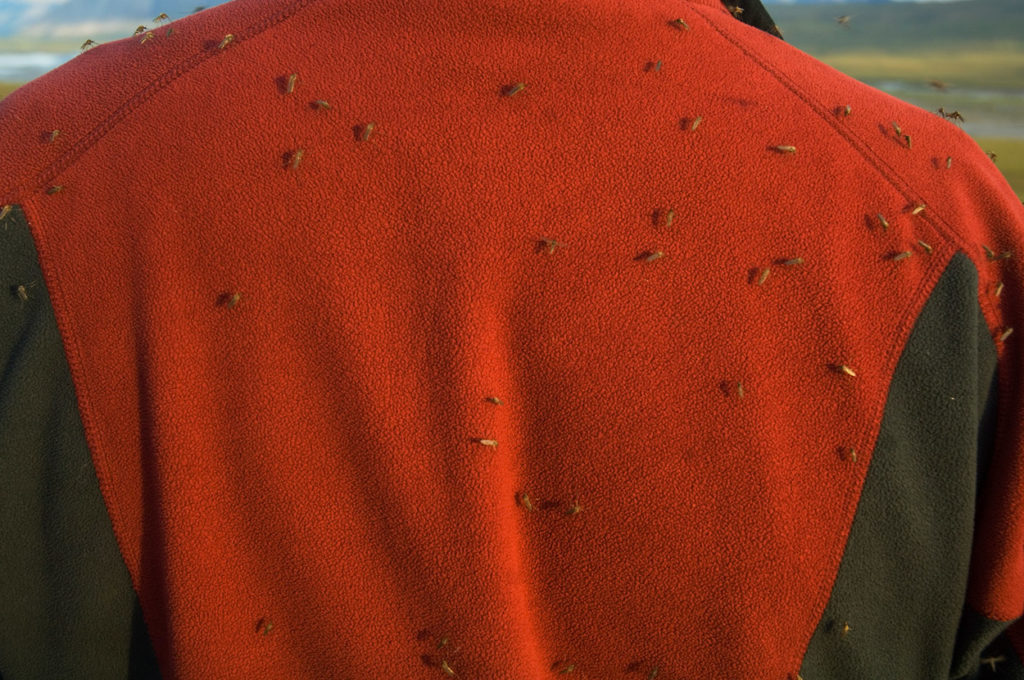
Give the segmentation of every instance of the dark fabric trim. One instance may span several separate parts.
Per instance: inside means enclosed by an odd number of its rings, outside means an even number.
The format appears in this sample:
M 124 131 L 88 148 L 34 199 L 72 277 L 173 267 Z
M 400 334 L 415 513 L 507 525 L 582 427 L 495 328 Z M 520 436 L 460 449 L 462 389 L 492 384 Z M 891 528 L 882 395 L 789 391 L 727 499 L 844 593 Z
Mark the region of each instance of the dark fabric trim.
M 1024 680 L 1024 666 L 1004 633 L 1011 623 L 1000 621 L 993 621 L 968 608 L 965 612 L 960 624 L 955 656 L 956 664 L 953 668 L 950 676 L 952 680 Z
M 760 0 L 721 0 L 728 10 L 738 19 L 742 22 L 762 30 L 781 39 L 783 38 L 781 31 L 763 5 Z
M 88 678 L 99 680 L 160 678 L 158 668 L 136 594 L 118 548 L 87 445 L 68 364 L 27 221 L 21 209 L 16 206 L 0 224 L 0 372 L 0 564 L 0 677 L 7 680 Z
M 905 348 L 891 386 L 877 446 L 832 595 L 805 656 L 801 672 L 805 678 L 1024 678 L 1024 667 L 1005 639 L 1006 622 L 989 621 L 964 606 L 976 498 L 987 471 L 995 430 L 997 364 L 994 344 L 977 302 L 977 273 L 967 256 L 956 255 L 933 292 Z M 137 598 L 115 541 L 86 444 L 63 347 L 24 215 L 16 207 L 0 225 L 0 277 L 5 287 L 0 313 L 0 479 L 5 480 L 0 500 L 0 678 L 160 678 Z M 982 659 L 1003 657 L 994 674 Z
M 915 323 L 892 379 L 878 438 L 845 551 L 830 598 L 806 652 L 801 671 L 802 677 L 836 680 L 875 680 L 879 678 L 936 679 L 979 670 L 980 652 L 999 630 L 972 619 L 965 606 L 978 493 L 988 469 L 995 433 L 998 380 L 996 348 L 977 299 L 978 272 L 968 257 L 960 252 L 953 257 Z

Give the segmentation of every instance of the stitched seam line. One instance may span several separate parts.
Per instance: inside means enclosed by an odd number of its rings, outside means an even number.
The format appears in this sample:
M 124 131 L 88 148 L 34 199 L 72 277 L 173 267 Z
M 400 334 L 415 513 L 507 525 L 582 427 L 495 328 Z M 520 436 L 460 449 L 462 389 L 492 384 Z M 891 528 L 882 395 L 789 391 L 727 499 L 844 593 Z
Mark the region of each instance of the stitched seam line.
M 797 97 L 830 126 L 886 181 L 910 203 L 914 201 L 915 196 L 908 182 L 871 149 L 870 145 L 847 128 L 839 125 L 831 114 L 802 91 L 798 85 L 723 30 L 708 18 L 707 11 L 695 5 L 694 9 L 708 25 L 722 37 L 768 73 Z M 983 294 L 987 279 L 991 279 L 977 259 L 976 248 L 962 240 L 945 220 L 932 209 L 920 216 L 949 242 L 965 253 L 979 271 L 979 284 L 978 299 L 990 330 L 994 335 L 999 329 L 1001 316 L 988 295 Z M 1007 354 L 1004 348 L 998 348 L 1000 364 L 1005 363 Z M 1001 396 L 1009 396 L 1009 386 Z M 999 431 L 1003 432 L 1005 426 L 999 426 Z M 1004 413 L 1001 407 L 1000 416 Z
M 751 51 L 748 47 L 739 42 L 708 19 L 705 10 L 694 8 L 716 32 L 733 45 L 795 95 L 850 144 L 852 148 L 910 203 L 917 198 L 909 183 L 905 180 L 877 154 L 873 151 L 868 143 L 854 134 L 846 127 L 839 125 L 830 113 L 802 91 L 798 85 Z M 965 245 L 950 226 L 932 210 L 921 217 L 939 231 L 947 240 L 956 245 Z
M 873 441 L 871 459 L 865 463 L 868 467 L 859 486 L 850 483 L 844 497 L 844 508 L 852 508 L 851 521 L 855 520 L 857 509 L 876 449 L 888 399 L 889 388 L 905 346 L 905 343 L 890 343 L 882 368 L 890 378 L 885 390 L 881 391 L 882 398 L 876 399 L 873 413 L 858 440 Z M 951 261 L 955 251 L 938 266 L 932 266 L 914 291 L 913 304 L 906 307 L 896 328 L 895 337 L 908 337 L 916 324 L 918 315 Z M 816 600 L 821 600 L 827 609 L 831 590 L 842 566 L 852 526 L 852 522 L 844 535 L 840 533 L 836 535 L 827 553 L 836 561 L 836 571 L 831 575 L 824 573 L 817 589 Z M 792 662 L 794 668 L 800 668 L 814 634 L 814 630 Z M 816 616 L 819 620 L 823 612 L 819 612 Z
M 703 20 L 722 37 L 777 80 L 827 123 L 886 181 L 911 203 L 914 196 L 908 183 L 878 155 L 874 153 L 865 141 L 837 123 L 824 108 L 818 105 L 792 81 L 712 22 L 701 7 L 693 7 Z M 945 220 L 934 211 L 929 211 L 924 218 L 936 231 L 953 244 L 972 261 L 979 272 L 979 289 L 977 297 L 990 331 L 995 332 L 1000 328 L 1000 316 L 989 296 L 983 294 L 986 278 L 991 278 L 972 254 L 970 245 L 961 240 Z M 1012 356 L 1004 347 L 997 347 L 1000 370 L 1000 406 L 997 417 L 997 441 L 1007 441 L 1007 419 L 1010 415 L 1010 397 L 1013 388 L 1010 384 L 1009 369 L 1015 368 Z
M 191 56 L 156 78 L 123 103 L 112 113 L 82 138 L 69 150 L 39 174 L 34 186 L 30 187 L 29 191 L 37 191 L 52 184 L 53 180 L 72 165 L 85 153 L 96 144 L 118 124 L 135 110 L 173 82 L 209 59 L 219 54 L 220 50 L 214 49 L 206 49 Z M 318 0 L 295 0 L 291 4 L 270 17 L 261 22 L 250 26 L 241 33 L 236 35 L 233 42 L 237 44 L 251 39 L 292 17 L 300 11 Z
M 124 506 L 109 478 L 108 471 L 108 460 L 101 454 L 108 449 L 96 424 L 89 385 L 85 378 L 85 363 L 82 358 L 80 346 L 70 317 L 59 303 L 67 298 L 62 289 L 60 276 L 51 268 L 52 262 L 48 243 L 34 226 L 40 221 L 36 218 L 37 207 L 29 200 L 19 203 L 26 225 L 34 240 L 39 262 L 68 364 L 77 401 L 79 414 L 92 464 L 95 471 L 106 511 L 110 519 L 114 535 L 137 596 L 141 593 L 141 585 L 127 564 L 140 562 L 140 555 L 127 540 L 124 518 L 122 512 Z
M 908 182 L 871 149 L 865 141 L 837 123 L 829 113 L 801 90 L 798 85 L 709 20 L 704 10 L 696 6 L 694 9 L 711 28 L 779 82 L 829 125 L 886 181 L 910 203 L 916 198 Z M 923 217 L 936 231 L 968 256 L 981 272 L 981 268 L 970 254 L 967 246 L 942 217 L 931 211 Z M 908 316 L 916 309 L 921 297 L 937 280 L 937 274 L 945 269 L 933 266 L 915 293 L 915 304 L 907 307 L 900 325 L 901 333 L 906 330 Z M 979 293 L 978 297 L 990 329 L 998 329 L 998 315 L 988 297 Z M 1008 396 L 1008 380 L 1001 375 L 1001 397 Z M 819 598 L 829 584 L 824 581 L 819 590 Z M 898 348 L 889 349 L 889 362 Z M 979 291 L 984 287 L 984 280 L 979 276 Z M 1004 407 L 1000 409 L 1000 416 L 1007 407 L 1007 401 L 1002 399 Z M 849 504 L 852 493 L 852 488 L 847 494 L 846 500 Z M 801 659 L 806 652 L 806 648 L 800 654 Z M 799 658 L 793 661 L 799 664 Z M 884 403 L 879 407 L 884 409 Z

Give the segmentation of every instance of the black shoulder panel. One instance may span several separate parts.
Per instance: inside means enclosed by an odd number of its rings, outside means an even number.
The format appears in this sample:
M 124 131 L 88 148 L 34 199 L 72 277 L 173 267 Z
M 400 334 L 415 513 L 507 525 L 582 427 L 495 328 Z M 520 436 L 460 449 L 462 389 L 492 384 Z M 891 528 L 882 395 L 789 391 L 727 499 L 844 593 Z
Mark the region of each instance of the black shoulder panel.
M 782 33 L 765 8 L 760 0 L 722 0 L 723 4 L 741 21 L 755 27 L 779 38 L 783 38 Z
M 70 371 L 31 235 L 22 211 L 16 206 L 0 220 L 0 434 L 0 664 L 0 676 L 6 680 L 87 678 L 99 680 L 159 678 L 155 657 L 130 578 L 117 545 L 85 439 Z
M 954 680 L 1024 680 L 1024 666 L 1004 633 L 1009 624 L 1001 621 L 994 621 L 968 609 L 961 622 L 958 634 L 957 649 L 954 658 L 956 662 L 950 677 Z
M 953 672 L 978 672 L 984 646 L 1001 631 L 970 623 L 972 615 L 965 605 L 978 492 L 988 468 L 994 438 L 998 380 L 996 348 L 978 302 L 978 273 L 968 256 L 956 253 L 923 309 L 905 347 L 892 380 L 878 438 L 842 562 L 830 598 L 803 660 L 801 675 L 807 679 L 874 680 L 879 678 L 934 679 L 955 677 Z
M 800 674 L 808 679 L 847 680 L 961 678 L 1024 678 L 1024 669 L 1002 635 L 1008 623 L 990 621 L 964 607 L 977 495 L 986 472 L 995 430 L 997 363 L 994 344 L 977 302 L 977 273 L 967 256 L 954 256 L 918 319 L 894 375 L 877 444 L 831 598 L 806 653 Z M 159 679 L 156 661 L 135 593 L 117 546 L 88 451 L 67 362 L 30 233 L 21 210 L 15 207 L 0 223 L 0 368 L 0 575 L 0 677 L 8 680 L 62 678 Z

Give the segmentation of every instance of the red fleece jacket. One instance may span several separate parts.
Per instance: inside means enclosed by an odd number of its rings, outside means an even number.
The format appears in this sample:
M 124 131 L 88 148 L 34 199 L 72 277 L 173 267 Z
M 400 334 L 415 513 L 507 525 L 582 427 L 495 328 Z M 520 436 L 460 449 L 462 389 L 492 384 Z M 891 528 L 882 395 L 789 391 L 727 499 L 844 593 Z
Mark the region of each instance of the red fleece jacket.
M 23 205 L 53 300 L 103 496 L 167 678 L 397 677 L 543 678 L 573 666 L 572 677 L 605 678 L 660 668 L 661 677 L 792 678 L 828 598 L 873 450 L 891 376 L 914 320 L 952 255 L 964 251 L 980 271 L 978 296 L 1000 355 L 999 431 L 972 564 L 970 604 L 987 617 L 1009 621 L 1024 611 L 1024 392 L 1020 390 L 1024 210 L 989 159 L 951 124 L 843 76 L 783 42 L 735 20 L 717 0 L 238 0 L 138 36 L 95 47 L 2 102 L 3 203 Z

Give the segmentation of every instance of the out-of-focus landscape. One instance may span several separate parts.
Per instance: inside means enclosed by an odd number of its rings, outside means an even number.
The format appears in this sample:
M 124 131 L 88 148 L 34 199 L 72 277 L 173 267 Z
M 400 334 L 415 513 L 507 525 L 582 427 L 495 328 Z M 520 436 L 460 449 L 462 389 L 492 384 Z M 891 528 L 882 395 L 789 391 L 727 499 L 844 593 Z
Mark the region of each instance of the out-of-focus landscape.
M 874 1 L 846 2 L 819 0 L 766 1 L 766 6 L 782 31 L 787 42 L 855 78 L 938 115 L 938 108 L 961 114 L 956 122 L 989 153 L 1020 197 L 1024 197 L 1024 0 Z M 203 9 L 179 0 L 0 0 L 0 96 L 76 56 L 86 40 L 101 42 L 131 35 L 139 25 L 153 26 L 156 18 L 165 12 L 171 20 Z
M 948 113 L 959 112 L 964 121 L 955 121 L 986 151 L 995 154 L 995 162 L 1020 197 L 1024 198 L 1024 0 L 963 0 L 951 2 L 886 2 L 765 4 L 788 42 L 835 68 L 903 100 L 937 114 L 940 107 Z

